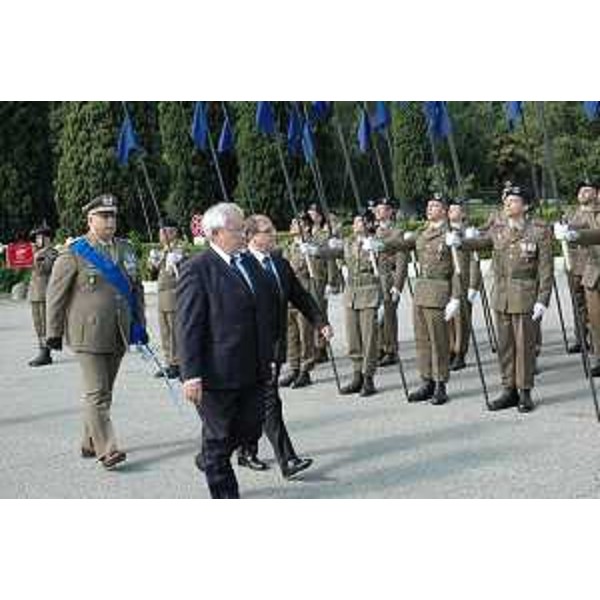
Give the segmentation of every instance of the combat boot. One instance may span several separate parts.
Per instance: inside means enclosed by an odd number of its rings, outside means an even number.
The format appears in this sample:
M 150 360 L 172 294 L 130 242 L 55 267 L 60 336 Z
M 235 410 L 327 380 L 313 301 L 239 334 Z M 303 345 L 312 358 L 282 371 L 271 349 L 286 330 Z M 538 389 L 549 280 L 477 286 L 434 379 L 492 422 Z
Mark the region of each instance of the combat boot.
M 354 372 L 353 378 L 351 382 L 345 386 L 341 388 L 340 393 L 346 395 L 358 393 L 361 391 L 363 384 L 363 376 L 361 372 Z
M 364 378 L 362 388 L 360 392 L 360 397 L 366 397 L 371 396 L 377 393 L 374 383 L 373 376 L 367 375 Z
M 279 386 L 282 387 L 289 387 L 298 377 L 300 373 L 299 370 L 291 370 L 288 374 L 282 377 L 279 382 Z
M 489 411 L 495 411 L 502 410 L 513 407 L 517 406 L 519 402 L 519 396 L 518 392 L 516 388 L 505 388 L 499 397 L 492 401 L 488 407 Z
M 431 399 L 434 393 L 435 389 L 435 384 L 433 380 L 427 378 L 421 386 L 414 391 L 409 394 L 408 399 L 408 403 L 413 403 L 426 401 Z
M 519 391 L 518 411 L 522 413 L 527 413 L 532 411 L 535 409 L 535 405 L 531 397 L 531 391 L 523 389 Z
M 301 371 L 295 380 L 291 383 L 290 387 L 293 389 L 303 388 L 312 384 L 311 380 L 310 375 L 307 371 Z
M 436 382 L 434 391 L 433 396 L 430 402 L 433 405 L 442 405 L 448 402 L 449 399 L 447 394 L 445 382 Z
M 451 371 L 458 371 L 463 369 L 466 368 L 466 364 L 465 360 L 464 355 L 462 355 L 456 354 L 450 363 L 450 367 L 449 367 Z
M 37 367 L 52 364 L 53 361 L 51 355 L 50 349 L 47 347 L 41 347 L 37 356 L 28 363 L 30 367 Z

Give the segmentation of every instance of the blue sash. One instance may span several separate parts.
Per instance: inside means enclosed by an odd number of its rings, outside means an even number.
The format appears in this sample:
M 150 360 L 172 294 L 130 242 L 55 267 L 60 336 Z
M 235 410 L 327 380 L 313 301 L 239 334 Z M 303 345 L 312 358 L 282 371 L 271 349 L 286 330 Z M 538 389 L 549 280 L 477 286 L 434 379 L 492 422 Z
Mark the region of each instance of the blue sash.
M 84 237 L 77 239 L 70 244 L 69 248 L 77 255 L 96 268 L 108 283 L 112 285 L 127 301 L 130 311 L 131 318 L 130 339 L 130 343 L 134 344 L 147 343 L 147 334 L 144 327 L 139 321 L 137 313 L 137 305 L 136 296 L 127 277 L 125 276 L 120 267 L 107 257 L 95 250 Z

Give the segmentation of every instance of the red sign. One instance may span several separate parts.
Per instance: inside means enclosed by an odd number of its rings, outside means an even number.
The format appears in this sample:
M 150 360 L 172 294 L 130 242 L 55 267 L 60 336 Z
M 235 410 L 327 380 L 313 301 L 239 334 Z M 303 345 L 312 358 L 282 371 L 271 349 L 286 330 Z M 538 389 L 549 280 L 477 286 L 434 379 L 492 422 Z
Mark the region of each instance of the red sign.
M 199 237 L 204 237 L 204 232 L 202 226 L 202 222 L 203 214 L 194 214 L 191 219 L 190 228 L 192 234 L 194 238 Z
M 16 242 L 12 243 L 9 243 L 6 249 L 6 256 L 7 266 L 12 269 L 28 269 L 33 267 L 34 263 L 34 249 L 32 244 L 28 242 Z

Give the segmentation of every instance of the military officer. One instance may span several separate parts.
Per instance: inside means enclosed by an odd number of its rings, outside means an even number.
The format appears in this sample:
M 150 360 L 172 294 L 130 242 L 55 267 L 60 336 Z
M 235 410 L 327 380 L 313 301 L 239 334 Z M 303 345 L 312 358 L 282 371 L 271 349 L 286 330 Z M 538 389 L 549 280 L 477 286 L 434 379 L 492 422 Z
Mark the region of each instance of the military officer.
M 157 278 L 158 296 L 158 317 L 162 349 L 167 365 L 165 372 L 168 378 L 175 379 L 179 377 L 179 369 L 177 356 L 174 324 L 175 316 L 175 296 L 179 271 L 180 267 L 186 256 L 184 245 L 179 237 L 177 225 L 170 221 L 165 221 L 162 225 L 159 232 L 161 249 L 151 249 L 148 260 L 151 278 Z M 164 372 L 160 371 L 155 374 L 156 377 L 162 377 Z
M 597 186 L 591 182 L 587 180 L 579 182 L 576 190 L 577 206 L 566 214 L 566 222 L 575 229 L 584 228 L 592 228 L 596 226 L 596 215 L 600 210 L 597 194 Z M 581 322 L 584 328 L 587 328 L 588 318 L 586 304 L 585 288 L 582 281 L 588 253 L 587 247 L 575 246 L 571 251 L 570 257 L 571 261 L 571 281 L 576 308 L 579 312 Z M 569 347 L 569 353 L 577 353 L 581 351 L 582 338 L 587 340 L 587 332 L 579 332 L 576 326 L 576 342 Z
M 81 451 L 83 457 L 96 457 L 105 469 L 112 469 L 127 458 L 125 453 L 119 450 L 110 414 L 115 380 L 124 354 L 130 343 L 146 343 L 143 295 L 136 257 L 132 247 L 127 241 L 115 238 L 117 222 L 117 199 L 112 195 L 104 194 L 95 198 L 82 209 L 87 218 L 88 231 L 85 235 L 72 241 L 59 255 L 54 265 L 47 292 L 47 345 L 56 350 L 62 349 L 63 334 L 80 364 L 83 381 L 84 424 Z
M 516 406 L 520 412 L 531 412 L 535 407 L 530 394 L 534 386 L 536 342 L 536 322 L 541 320 L 549 305 L 553 278 L 553 261 L 550 229 L 537 220 L 527 215 L 527 207 L 530 200 L 527 190 L 518 186 L 511 186 L 504 194 L 504 218 L 495 220 L 484 235 L 480 235 L 474 230 L 470 230 L 462 246 L 466 250 L 493 249 L 493 266 L 494 284 L 492 294 L 492 307 L 495 313 L 503 391 L 499 397 L 490 403 L 489 410 L 500 410 Z M 449 242 L 460 245 L 460 236 L 456 234 Z
M 316 360 L 315 331 L 311 324 L 301 313 L 298 309 L 290 305 L 288 309 L 287 360 L 289 371 L 282 377 L 279 383 L 280 387 L 290 387 L 294 389 L 305 387 L 312 383 L 310 373 L 314 368 Z M 305 289 L 313 294 L 317 301 L 318 296 L 315 292 L 314 278 L 317 261 L 313 257 L 309 257 L 302 252 L 301 248 L 304 243 L 311 240 L 311 234 L 313 222 L 308 213 L 302 213 L 292 220 L 290 228 L 292 239 L 290 244 L 284 253 L 285 258 L 289 261 L 297 278 Z M 322 266 L 325 261 L 319 261 Z
M 33 230 L 30 235 L 33 240 L 35 249 L 34 254 L 34 263 L 29 286 L 29 298 L 31 306 L 34 328 L 38 339 L 39 349 L 38 355 L 29 362 L 29 366 L 35 367 L 47 365 L 52 363 L 51 351 L 46 344 L 46 292 L 48 283 L 53 266 L 58 254 L 57 250 L 51 246 L 51 229 L 45 224 Z
M 409 394 L 408 402 L 421 402 L 429 400 L 434 405 L 443 405 L 449 400 L 446 387 L 449 377 L 449 366 L 450 350 L 448 328 L 448 322 L 458 315 L 461 302 L 461 293 L 460 282 L 456 273 L 451 251 L 446 244 L 446 235 L 449 231 L 447 216 L 447 200 L 437 193 L 427 204 L 427 224 L 424 230 L 416 236 L 409 236 L 398 240 L 400 246 L 407 250 L 416 249 L 420 270 L 415 284 L 413 304 L 414 308 L 414 324 L 418 369 L 423 382 L 421 386 Z
M 469 252 L 462 249 L 457 249 L 457 254 L 460 265 L 460 309 L 457 315 L 449 321 L 450 357 L 450 371 L 457 371 L 466 367 L 465 359 L 468 351 L 472 316 L 472 304 L 478 297 L 482 279 L 478 256 L 476 252 Z M 458 198 L 449 201 L 448 218 L 450 229 L 463 233 L 467 225 L 464 202 Z

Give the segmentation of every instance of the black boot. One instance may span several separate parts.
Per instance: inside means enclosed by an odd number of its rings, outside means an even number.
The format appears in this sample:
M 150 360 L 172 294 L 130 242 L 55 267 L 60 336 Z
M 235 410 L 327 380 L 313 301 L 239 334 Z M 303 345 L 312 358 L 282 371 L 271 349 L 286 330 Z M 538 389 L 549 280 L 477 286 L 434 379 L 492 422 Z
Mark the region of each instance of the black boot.
M 364 377 L 362 388 L 360 392 L 360 397 L 366 397 L 374 395 L 377 391 L 374 385 L 373 376 L 368 375 Z
M 361 372 L 354 372 L 353 378 L 351 382 L 347 385 L 341 388 L 340 393 L 346 395 L 358 393 L 361 391 L 363 384 L 363 376 Z
M 299 370 L 292 370 L 286 375 L 281 378 L 279 382 L 279 386 L 282 387 L 288 387 L 298 378 L 299 374 Z
M 590 370 L 592 377 L 600 377 L 600 360 L 596 360 L 595 364 L 591 368 Z
M 450 371 L 458 371 L 463 369 L 466 368 L 466 364 L 465 360 L 464 355 L 456 354 L 450 363 Z
M 390 353 L 391 354 L 386 354 L 379 360 L 378 365 L 378 366 L 383 367 L 393 365 L 397 363 L 398 359 L 396 354 Z
M 446 389 L 446 385 L 445 382 L 435 382 L 435 388 L 432 399 L 431 399 L 430 403 L 437 406 L 442 405 L 448 402 L 448 397 Z
M 532 411 L 535 409 L 535 405 L 531 397 L 531 391 L 523 389 L 519 391 L 518 411 L 522 413 L 527 413 Z
M 491 411 L 495 411 L 502 410 L 513 407 L 517 406 L 519 402 L 519 395 L 516 388 L 505 388 L 500 396 L 491 402 L 488 408 Z
M 418 389 L 410 393 L 408 397 L 408 402 L 413 403 L 426 401 L 432 398 L 435 390 L 435 385 L 433 380 L 427 379 Z
M 52 364 L 53 361 L 51 355 L 50 349 L 47 347 L 41 347 L 37 356 L 28 363 L 30 367 L 37 367 Z
M 301 388 L 311 385 L 312 383 L 310 375 L 307 371 L 301 371 L 295 380 L 291 383 L 290 387 L 294 389 Z
M 578 341 L 574 343 L 569 345 L 567 350 L 569 354 L 577 354 L 581 352 L 581 343 Z

